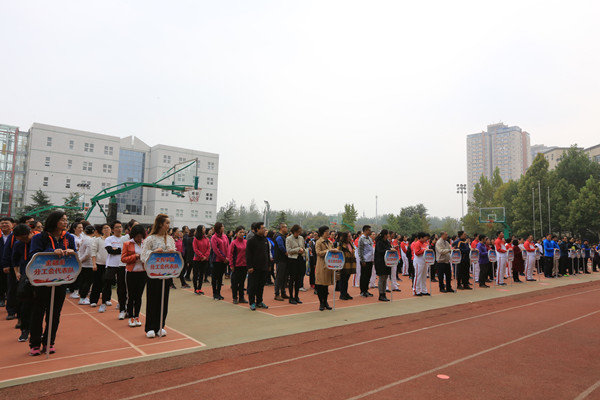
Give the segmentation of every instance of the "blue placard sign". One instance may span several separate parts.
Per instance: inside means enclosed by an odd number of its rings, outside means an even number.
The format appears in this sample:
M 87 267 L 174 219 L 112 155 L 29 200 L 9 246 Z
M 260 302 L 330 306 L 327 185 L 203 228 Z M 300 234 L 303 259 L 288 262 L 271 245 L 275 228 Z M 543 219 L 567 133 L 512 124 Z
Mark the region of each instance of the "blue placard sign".
M 183 267 L 183 260 L 181 254 L 178 252 L 152 252 L 144 266 L 148 277 L 152 279 L 166 279 L 179 277 L 180 274 Z
M 73 254 L 61 257 L 52 252 L 41 252 L 35 254 L 26 266 L 26 274 L 32 286 L 57 286 L 74 283 L 81 270 L 81 266 L 77 254 Z

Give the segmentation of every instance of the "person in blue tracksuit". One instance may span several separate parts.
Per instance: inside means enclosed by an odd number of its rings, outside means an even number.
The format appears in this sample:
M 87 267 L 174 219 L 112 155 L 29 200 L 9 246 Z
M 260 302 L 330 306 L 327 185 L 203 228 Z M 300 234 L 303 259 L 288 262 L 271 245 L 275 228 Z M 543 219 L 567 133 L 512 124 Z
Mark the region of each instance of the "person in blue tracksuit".
M 588 262 L 590 258 L 590 248 L 589 243 L 586 239 L 582 245 L 581 247 L 583 251 L 583 266 L 584 272 L 585 274 L 589 274 L 588 267 L 587 269 Z

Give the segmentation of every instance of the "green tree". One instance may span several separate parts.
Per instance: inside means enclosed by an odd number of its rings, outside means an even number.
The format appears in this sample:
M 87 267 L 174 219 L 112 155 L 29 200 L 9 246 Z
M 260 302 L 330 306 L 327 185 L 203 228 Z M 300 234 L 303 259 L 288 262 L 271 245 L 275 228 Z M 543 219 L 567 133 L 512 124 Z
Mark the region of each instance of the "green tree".
M 84 215 L 81 208 L 82 204 L 82 199 L 79 193 L 75 192 L 71 192 L 68 196 L 63 198 L 64 202 L 65 209 L 64 210 L 70 223 L 78 219 L 83 219 Z M 68 207 L 77 207 L 77 209 L 67 208 Z
M 49 197 L 43 190 L 39 189 L 30 196 L 32 201 L 29 205 L 22 207 L 18 214 L 19 216 L 30 215 L 31 212 L 41 208 L 54 205 L 50 201 Z M 36 214 L 35 217 L 38 220 L 44 221 L 48 215 L 52 212 L 52 210 L 49 210 Z
M 355 224 L 357 220 L 358 215 L 358 211 L 355 209 L 354 204 L 344 204 L 344 212 L 342 216 L 342 224 L 341 231 L 347 231 L 349 230 L 353 232 L 355 231 Z
M 534 233 L 539 237 L 548 230 L 547 221 L 547 202 L 543 201 L 544 197 L 543 189 L 548 187 L 550 175 L 548 169 L 548 162 L 542 154 L 538 154 L 529 168 L 519 181 L 517 193 L 512 202 L 513 211 L 512 231 L 518 236 L 525 236 Z M 542 226 L 539 221 L 540 209 L 539 201 L 540 197 L 539 188 L 542 188 L 541 201 Z M 535 220 L 533 214 L 533 206 L 532 201 L 535 201 Z M 544 223 L 544 215 L 546 219 Z
M 570 223 L 573 228 L 573 233 L 585 239 L 590 239 L 595 241 L 599 239 L 600 225 L 600 186 L 598 180 L 591 176 L 586 182 L 585 186 L 581 188 L 577 197 L 570 205 Z
M 287 217 L 287 215 L 285 211 L 280 211 L 277 215 L 275 219 L 272 224 L 272 228 L 278 230 L 281 224 L 288 224 Z
M 387 222 L 383 224 L 384 228 L 406 235 L 411 235 L 421 231 L 425 232 L 429 232 L 429 225 L 427 219 L 427 208 L 422 204 L 419 204 L 402 208 L 399 214 L 397 215 L 390 214 L 385 216 Z
M 555 171 L 558 179 L 564 178 L 569 183 L 574 185 L 577 190 L 581 189 L 586 184 L 589 177 L 593 176 L 596 180 L 600 180 L 600 164 L 597 163 L 591 160 L 585 152 L 573 145 L 563 154 L 561 160 L 557 165 Z
M 221 222 L 224 226 L 226 231 L 230 230 L 234 230 L 238 224 L 238 212 L 237 212 L 235 200 L 232 200 L 224 206 L 220 208 L 219 212 L 217 214 L 217 221 Z

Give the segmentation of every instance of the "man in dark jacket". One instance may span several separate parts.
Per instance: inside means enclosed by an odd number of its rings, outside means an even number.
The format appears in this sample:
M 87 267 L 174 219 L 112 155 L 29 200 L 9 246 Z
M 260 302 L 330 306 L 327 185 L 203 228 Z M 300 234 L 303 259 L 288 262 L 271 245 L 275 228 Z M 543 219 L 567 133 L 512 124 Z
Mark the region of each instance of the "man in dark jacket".
M 277 266 L 275 284 L 275 300 L 280 301 L 289 298 L 286 293 L 286 289 L 288 280 L 288 274 L 287 270 L 288 258 L 286 246 L 286 239 L 288 232 L 287 224 L 283 223 L 280 226 L 279 234 L 275 237 L 274 256 L 274 261 Z
M 252 230 L 255 234 L 247 241 L 246 248 L 246 258 L 248 277 L 248 292 L 250 308 L 253 312 L 257 308 L 267 309 L 269 307 L 263 303 L 263 291 L 269 269 L 269 262 L 270 258 L 269 251 L 269 244 L 266 237 L 267 232 L 263 222 L 257 222 L 252 225 Z
M 470 247 L 467 241 L 467 234 L 463 231 L 458 231 L 458 239 L 454 242 L 453 247 L 459 249 L 461 253 L 461 262 L 457 266 L 457 289 L 462 290 L 471 290 L 470 284 L 469 267 L 469 261 Z

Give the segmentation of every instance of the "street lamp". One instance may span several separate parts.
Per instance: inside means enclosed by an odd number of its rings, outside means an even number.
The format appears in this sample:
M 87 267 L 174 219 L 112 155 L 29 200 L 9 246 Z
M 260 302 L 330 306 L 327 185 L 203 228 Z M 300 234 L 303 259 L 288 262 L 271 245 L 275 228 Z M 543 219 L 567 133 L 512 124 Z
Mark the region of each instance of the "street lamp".
M 456 184 L 457 195 L 458 194 L 462 195 L 461 196 L 461 207 L 462 219 L 461 217 L 462 228 L 464 231 L 464 194 L 466 194 L 467 190 L 467 185 L 465 184 Z
M 268 201 L 264 200 L 265 205 L 264 218 L 264 223 L 265 227 L 268 227 L 268 215 L 270 211 L 270 205 Z
M 76 186 L 81 189 L 90 189 L 90 183 L 83 181 L 82 182 L 77 184 Z M 85 210 L 85 193 L 81 193 L 81 194 L 83 198 L 83 207 Z

